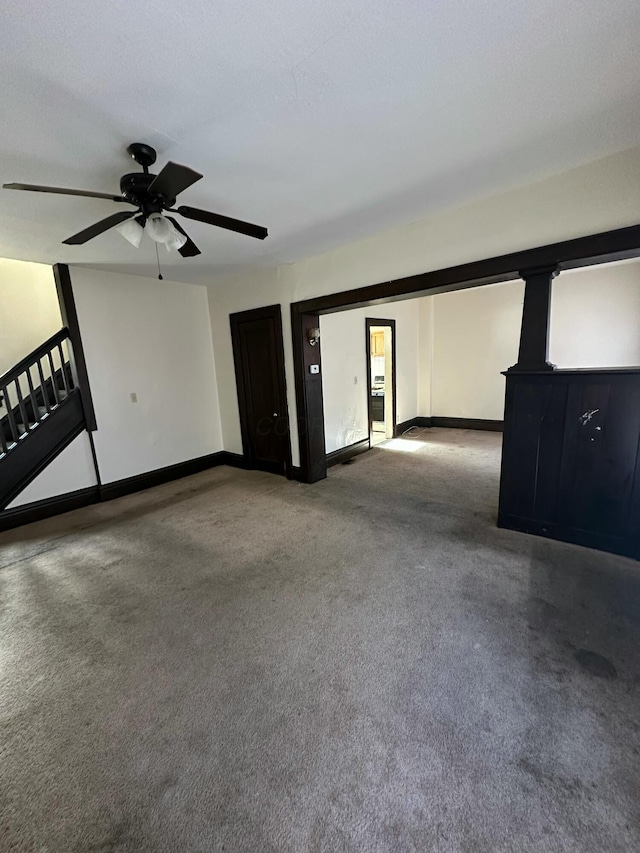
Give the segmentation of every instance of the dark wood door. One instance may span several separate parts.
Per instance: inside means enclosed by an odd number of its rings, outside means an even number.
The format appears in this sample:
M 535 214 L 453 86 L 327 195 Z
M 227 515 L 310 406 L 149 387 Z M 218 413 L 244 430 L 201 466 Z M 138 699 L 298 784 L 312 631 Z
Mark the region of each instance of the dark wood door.
M 281 313 L 280 306 L 276 305 L 235 314 L 230 316 L 241 427 L 244 453 L 248 467 L 291 476 L 291 454 L 286 399 Z

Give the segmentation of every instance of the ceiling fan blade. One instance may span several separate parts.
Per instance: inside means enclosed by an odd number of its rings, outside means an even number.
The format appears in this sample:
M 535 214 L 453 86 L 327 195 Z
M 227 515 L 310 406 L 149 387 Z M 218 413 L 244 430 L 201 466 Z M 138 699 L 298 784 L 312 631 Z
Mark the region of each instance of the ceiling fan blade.
M 174 225 L 177 230 L 187 238 L 187 242 L 181 247 L 178 250 L 182 257 L 192 257 L 202 253 L 199 249 L 179 223 L 179 222 L 172 217 L 167 216 L 166 218 Z
M 128 212 L 121 211 L 110 216 L 98 222 L 78 233 L 63 241 L 64 244 L 72 245 L 83 244 L 97 236 L 136 215 L 136 211 Z
M 125 198 L 120 195 L 116 195 L 89 191 L 52 187 L 19 183 L 7 183 L 2 185 L 4 189 L 18 190 L 49 193 L 107 199 L 118 202 L 128 202 Z
M 172 162 L 168 162 L 156 177 L 149 187 L 149 192 L 157 193 L 168 199 L 175 199 L 177 195 L 203 177 L 201 174 L 185 166 Z
M 259 239 L 264 239 L 268 236 L 268 232 L 266 228 L 214 213 L 186 206 L 181 206 L 177 208 L 177 212 L 184 217 L 199 221 Z

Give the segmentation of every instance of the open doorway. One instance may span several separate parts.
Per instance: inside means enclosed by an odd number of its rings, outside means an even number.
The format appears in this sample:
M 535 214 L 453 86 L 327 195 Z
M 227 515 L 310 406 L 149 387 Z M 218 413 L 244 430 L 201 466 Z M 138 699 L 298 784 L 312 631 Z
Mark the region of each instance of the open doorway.
M 366 334 L 367 382 L 368 417 L 370 447 L 394 436 L 396 424 L 396 333 L 395 320 L 384 320 L 376 318 L 365 318 Z

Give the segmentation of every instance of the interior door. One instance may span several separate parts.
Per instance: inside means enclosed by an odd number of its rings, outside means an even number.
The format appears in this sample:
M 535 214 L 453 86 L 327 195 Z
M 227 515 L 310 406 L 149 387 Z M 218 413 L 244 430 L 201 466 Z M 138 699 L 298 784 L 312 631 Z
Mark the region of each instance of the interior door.
M 244 454 L 248 467 L 291 476 L 291 456 L 288 419 L 287 415 L 281 313 L 280 306 L 276 305 L 235 314 L 230 317 Z

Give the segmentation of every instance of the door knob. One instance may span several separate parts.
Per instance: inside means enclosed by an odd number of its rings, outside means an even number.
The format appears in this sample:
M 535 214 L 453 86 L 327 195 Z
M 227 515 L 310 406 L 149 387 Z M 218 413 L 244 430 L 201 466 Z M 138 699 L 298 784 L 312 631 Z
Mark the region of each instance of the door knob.
M 279 417 L 278 416 L 278 413 L 275 413 L 274 411 L 273 416 L 275 418 Z

